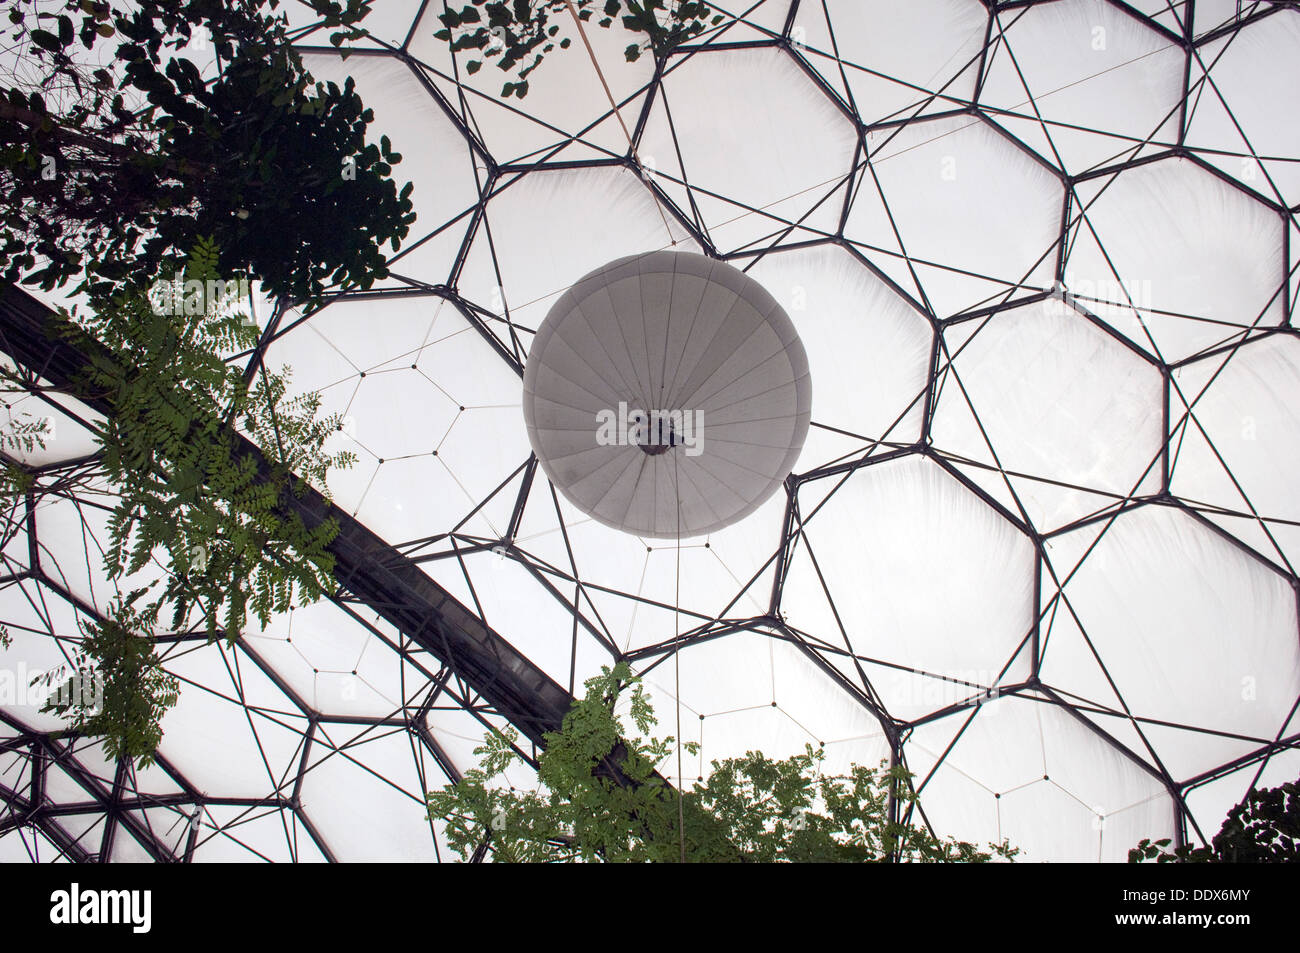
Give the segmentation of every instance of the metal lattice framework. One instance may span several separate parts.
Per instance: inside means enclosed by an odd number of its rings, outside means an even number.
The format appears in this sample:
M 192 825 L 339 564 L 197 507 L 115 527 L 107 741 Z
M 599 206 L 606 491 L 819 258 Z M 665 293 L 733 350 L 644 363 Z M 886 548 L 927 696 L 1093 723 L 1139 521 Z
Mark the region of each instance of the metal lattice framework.
M 0 856 L 108 860 L 442 858 L 439 827 L 424 821 L 421 791 L 459 777 L 485 724 L 513 723 L 534 747 L 590 673 L 618 658 L 641 670 L 663 717 L 679 706 L 699 763 L 758 747 L 773 755 L 820 743 L 831 767 L 887 759 L 916 773 L 916 822 L 967 839 L 1010 837 L 1032 858 L 1117 859 L 1143 835 L 1203 842 L 1249 785 L 1296 774 L 1300 744 L 1300 515 L 1289 489 L 1300 472 L 1295 316 L 1300 160 L 1287 88 L 1300 52 L 1300 15 L 1290 3 L 929 0 L 907 5 L 798 0 L 726 7 L 725 22 L 670 55 L 622 63 L 622 36 L 596 29 L 535 73 L 527 100 L 501 100 L 490 67 L 473 74 L 434 37 L 441 1 L 388 6 L 344 62 L 307 20 L 294 35 L 318 79 L 353 76 L 416 186 L 418 233 L 374 290 L 336 293 L 319 311 L 274 307 L 247 370 L 287 365 L 349 422 L 338 438 L 364 461 L 334 487 L 341 593 L 227 649 L 186 633 L 165 635 L 167 665 L 185 684 L 154 769 L 106 762 L 91 740 L 55 737 L 53 720 L 15 704 L 0 709 Z M 675 547 L 615 534 L 573 511 L 539 475 L 523 434 L 517 387 L 534 330 L 566 283 L 617 255 L 675 245 L 729 260 L 763 282 L 791 313 L 809 351 L 814 383 L 813 434 L 783 494 L 738 527 Z M 2 350 L 31 374 L 29 392 L 8 402 L 58 422 L 52 449 L 25 461 L 37 484 L 5 522 L 0 613 L 16 640 L 6 659 L 46 668 L 71 655 L 78 616 L 95 616 L 113 594 L 96 561 L 107 500 L 84 424 L 102 411 L 61 393 L 78 357 L 42 340 L 35 302 L 12 291 L 4 300 Z

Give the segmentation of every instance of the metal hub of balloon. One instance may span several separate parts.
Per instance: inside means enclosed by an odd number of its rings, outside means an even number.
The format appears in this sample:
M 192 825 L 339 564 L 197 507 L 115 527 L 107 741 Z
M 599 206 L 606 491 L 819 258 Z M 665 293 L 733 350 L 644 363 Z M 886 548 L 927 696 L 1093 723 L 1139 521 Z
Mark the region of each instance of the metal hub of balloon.
M 731 265 L 691 253 L 663 251 L 620 258 L 584 276 L 556 301 L 535 337 L 524 373 L 524 411 L 531 446 L 548 478 L 570 503 L 601 523 L 639 536 L 666 538 L 698 536 L 717 531 L 750 515 L 781 486 L 801 451 L 810 423 L 811 383 L 806 355 L 790 318 L 764 287 Z

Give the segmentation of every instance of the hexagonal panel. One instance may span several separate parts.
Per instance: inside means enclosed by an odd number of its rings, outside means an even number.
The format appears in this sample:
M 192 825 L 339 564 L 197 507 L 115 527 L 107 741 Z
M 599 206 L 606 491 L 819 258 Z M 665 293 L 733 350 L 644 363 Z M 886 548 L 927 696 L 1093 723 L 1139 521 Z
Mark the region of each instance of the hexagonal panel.
M 995 842 L 1004 837 L 1023 851 L 1020 859 L 1033 862 L 1079 859 L 1121 861 L 1140 838 L 1171 836 L 1174 812 L 1164 781 L 1042 695 L 1030 693 L 1022 697 L 1003 697 L 987 703 L 968 716 L 961 713 L 916 727 L 904 745 L 908 768 L 914 773 L 926 816 L 944 833 Z M 1053 818 L 1050 827 L 1040 822 L 1045 815 Z
M 1189 84 L 1198 89 L 1188 121 L 1187 144 L 1194 149 L 1201 148 L 1205 160 L 1267 197 L 1290 207 L 1300 203 L 1300 168 L 1287 158 L 1300 154 L 1300 131 L 1294 122 L 1277 122 L 1277 116 L 1291 108 L 1288 92 L 1300 86 L 1300 62 L 1294 54 L 1300 35 L 1300 12 L 1280 7 L 1278 14 L 1197 48 Z
M 831 0 L 824 4 L 801 4 L 796 11 L 790 39 L 831 88 L 853 104 L 864 122 L 871 123 L 951 108 L 955 101 L 969 101 L 974 91 L 988 18 L 985 10 L 959 0 L 915 0 L 903 5 L 883 0 Z
M 1300 647 L 1297 643 L 1297 595 L 1287 580 L 1188 514 L 1169 507 L 1147 505 L 1053 539 L 1047 553 L 1054 575 L 1044 574 L 1041 598 L 1044 610 L 1042 680 L 1074 698 L 1138 718 L 1137 725 L 1173 776 L 1180 780 L 1247 753 L 1276 736 L 1300 693 Z
M 781 303 L 793 321 L 808 355 L 810 372 L 814 378 L 812 428 L 796 469 L 808 470 L 854 451 L 863 451 L 874 441 L 908 444 L 919 438 L 933 331 L 925 317 L 844 249 L 832 245 L 764 255 L 748 271 Z
M 1065 286 L 1085 308 L 1099 315 L 1142 349 L 1171 363 L 1239 338 L 1246 328 L 1276 326 L 1283 318 L 1281 287 L 1284 274 L 1281 219 L 1258 201 L 1187 159 L 1166 159 L 1076 185 L 1077 202 L 1072 208 L 1073 233 L 1065 273 Z M 1079 221 L 1079 202 L 1085 210 Z
M 789 223 L 799 224 L 788 240 L 810 237 L 803 229 L 832 234 L 836 230 L 843 202 L 843 187 L 853 159 L 855 135 L 852 124 L 784 53 L 775 49 L 709 52 L 673 62 L 663 81 L 663 94 L 656 102 L 641 141 L 640 158 L 658 173 L 655 178 L 689 218 L 696 214 L 716 246 L 725 252 L 791 229 Z M 717 97 L 726 97 L 734 106 L 722 111 L 713 107 Z M 711 90 L 708 97 L 699 96 L 702 89 Z
M 1300 445 L 1300 414 L 1292 393 L 1300 372 L 1300 342 L 1289 336 L 1275 336 L 1249 343 L 1234 352 L 1197 361 L 1174 371 L 1171 404 L 1171 490 L 1204 511 L 1207 517 L 1252 546 L 1261 555 L 1294 571 L 1300 560 L 1300 506 L 1295 493 L 1300 467 L 1294 448 Z
M 1143 142 L 1176 143 L 1178 136 L 1185 56 L 1181 46 L 1105 0 L 1066 0 L 1060 3 L 1024 9 L 1008 9 L 996 15 L 1001 43 L 991 56 L 979 101 L 999 123 L 1031 145 L 1045 159 L 1073 174 L 1145 153 Z
M 1154 366 L 1059 299 L 1050 299 L 948 327 L 937 387 L 938 397 L 931 432 L 935 448 L 973 463 L 960 467 L 1015 512 L 1023 505 L 1036 529 L 1048 530 L 1130 498 L 1160 490 L 1162 378 Z
M 1029 541 L 1004 518 L 930 460 L 908 457 L 867 467 L 842 482 L 828 479 L 800 488 L 805 543 L 797 546 L 781 604 L 790 624 L 841 647 L 845 644 L 838 625 L 843 625 L 850 650 L 866 658 L 946 676 L 963 677 L 972 672 L 999 673 L 1012 661 L 1010 679 L 1028 674 L 1022 650 L 1032 624 L 1033 549 Z M 818 510 L 818 503 L 836 482 L 838 486 Z
M 1062 184 L 1042 163 L 977 117 L 962 115 L 870 131 L 865 140 L 872 168 L 861 173 L 844 235 L 862 247 L 864 254 L 908 292 L 927 302 L 937 316 L 944 317 L 1051 285 L 1061 227 Z
M 678 245 L 679 250 L 695 250 L 684 229 L 670 216 L 665 217 L 640 179 L 627 170 L 602 168 L 585 170 L 549 171 L 507 178 L 489 201 L 484 223 L 476 233 L 458 283 L 458 289 L 468 300 L 498 316 L 510 315 L 526 350 L 533 330 L 540 325 L 554 300 L 581 276 L 620 256 Z M 501 322 L 488 325 L 508 350 L 520 343 Z

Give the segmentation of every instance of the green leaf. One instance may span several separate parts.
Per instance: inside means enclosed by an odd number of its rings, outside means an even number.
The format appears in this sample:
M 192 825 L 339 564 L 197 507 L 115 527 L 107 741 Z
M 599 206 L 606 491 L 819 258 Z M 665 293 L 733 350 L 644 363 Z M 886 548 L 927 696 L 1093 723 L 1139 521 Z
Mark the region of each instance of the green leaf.
M 59 38 L 47 31 L 42 29 L 33 29 L 29 34 L 32 41 L 35 45 L 48 51 L 55 52 L 60 51 L 62 48 Z

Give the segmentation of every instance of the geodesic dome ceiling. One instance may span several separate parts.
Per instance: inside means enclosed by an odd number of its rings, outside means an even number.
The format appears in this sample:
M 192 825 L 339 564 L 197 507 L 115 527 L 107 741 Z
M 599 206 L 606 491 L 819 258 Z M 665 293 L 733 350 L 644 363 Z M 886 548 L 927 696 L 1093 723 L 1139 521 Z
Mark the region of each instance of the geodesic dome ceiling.
M 299 43 L 318 80 L 354 79 L 413 184 L 418 221 L 389 278 L 366 293 L 339 294 L 317 312 L 262 307 L 263 346 L 234 360 L 280 369 L 346 419 L 336 444 L 361 458 L 329 488 L 366 542 L 337 599 L 294 612 L 229 649 L 187 632 L 163 635 L 168 667 L 183 683 L 154 768 L 108 762 L 93 740 L 56 737 L 57 720 L 15 702 L 0 711 L 0 859 L 448 859 L 439 828 L 425 820 L 422 792 L 460 776 L 487 724 L 519 723 L 526 737 L 599 667 L 624 658 L 643 674 L 665 725 L 680 705 L 685 737 L 702 745 L 685 772 L 688 785 L 714 760 L 757 748 L 774 757 L 822 744 L 828 770 L 893 758 L 913 771 L 919 799 L 909 821 L 970 841 L 1010 838 L 1028 860 L 1119 860 L 1143 836 L 1206 840 L 1251 784 L 1277 784 L 1300 773 L 1300 646 L 1296 566 L 1300 556 L 1300 345 L 1294 327 L 1300 233 L 1300 14 L 1288 4 L 1226 0 L 985 4 L 974 0 L 777 0 L 719 7 L 725 21 L 661 61 L 624 62 L 625 34 L 589 27 L 589 42 L 549 53 L 524 99 L 501 100 L 498 70 L 472 73 L 435 36 L 440 0 L 384 0 L 346 61 L 299 10 Z M 535 332 L 552 304 L 579 277 L 616 258 L 666 248 L 723 258 L 762 284 L 788 312 L 807 351 L 813 385 L 812 428 L 786 488 L 736 526 L 698 538 L 675 542 L 628 536 L 583 516 L 552 489 L 530 453 L 521 406 L 521 376 Z M 78 615 L 101 612 L 114 592 L 98 565 L 111 489 L 96 480 L 86 422 L 95 416 L 36 368 L 31 391 L 6 401 L 55 419 L 57 440 L 24 462 L 38 469 L 37 487 L 6 521 L 0 615 L 15 637 L 3 665 L 52 668 L 75 648 Z M 364 570 L 405 566 L 405 617 Z

